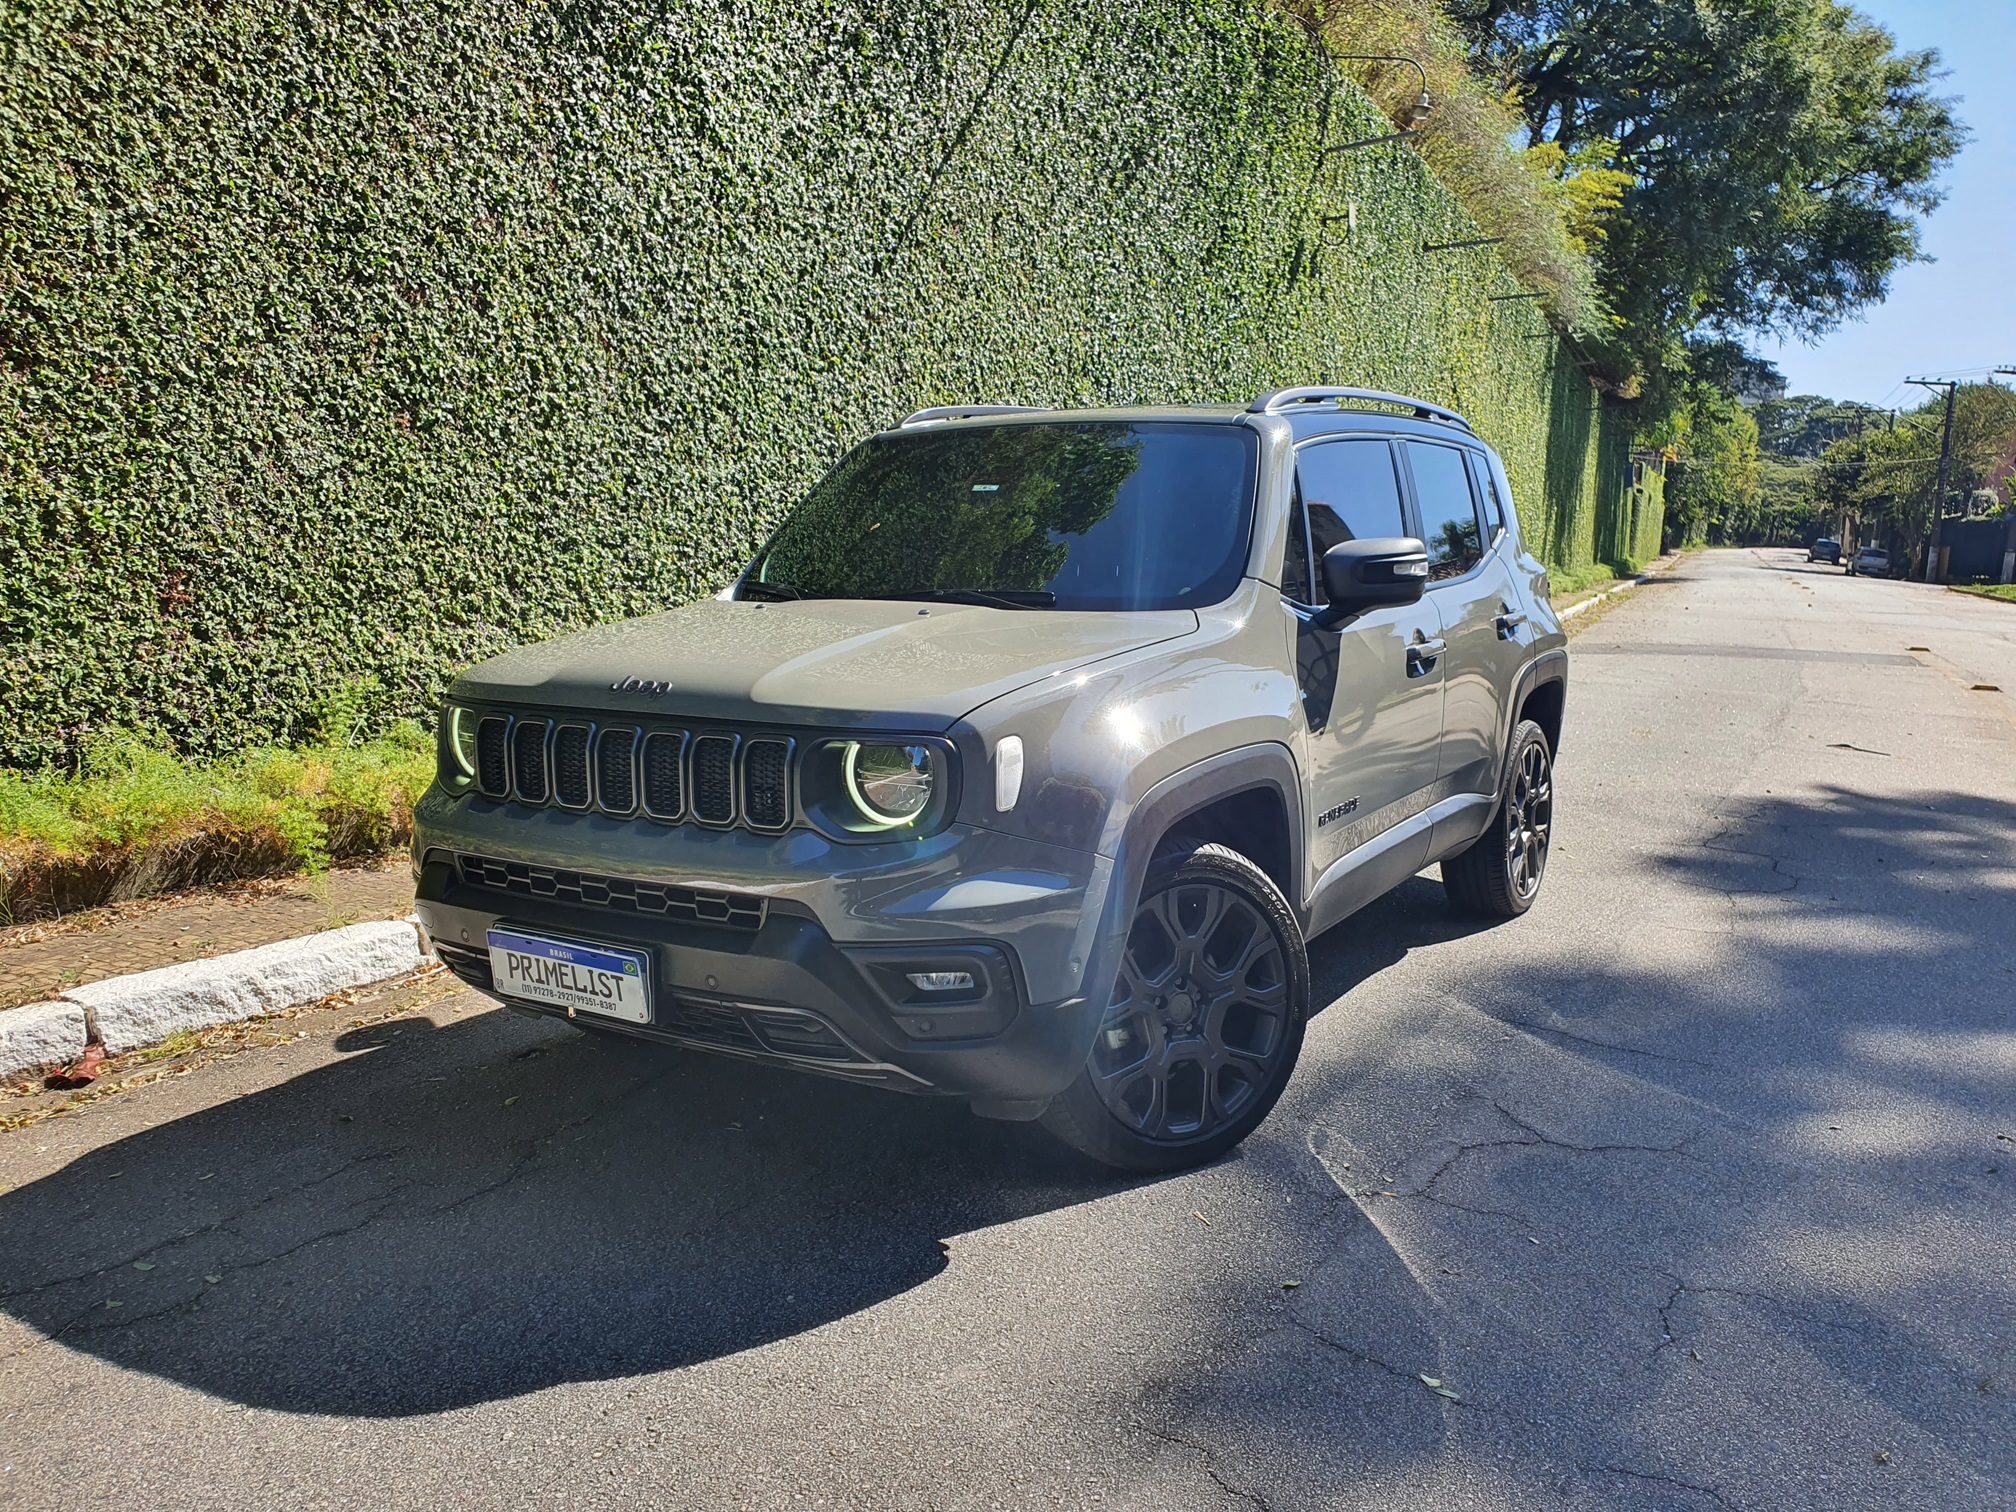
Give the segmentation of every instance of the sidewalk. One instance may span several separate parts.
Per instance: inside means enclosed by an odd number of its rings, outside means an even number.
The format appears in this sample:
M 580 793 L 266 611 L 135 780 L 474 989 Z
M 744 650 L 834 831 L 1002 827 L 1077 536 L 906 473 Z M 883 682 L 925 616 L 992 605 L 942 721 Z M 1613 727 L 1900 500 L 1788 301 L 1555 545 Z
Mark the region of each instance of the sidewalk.
M 364 865 L 335 869 L 315 877 L 298 876 L 119 904 L 0 932 L 0 1010 L 43 1000 L 83 984 L 286 940 L 361 922 L 403 918 L 412 910 L 412 884 L 408 859 L 402 854 Z

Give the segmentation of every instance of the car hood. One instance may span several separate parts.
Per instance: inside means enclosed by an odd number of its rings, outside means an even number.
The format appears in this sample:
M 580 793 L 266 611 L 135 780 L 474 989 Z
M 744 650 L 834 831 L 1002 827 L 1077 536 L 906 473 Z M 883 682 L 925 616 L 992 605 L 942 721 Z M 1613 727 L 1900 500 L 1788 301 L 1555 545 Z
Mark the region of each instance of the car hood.
M 776 603 L 708 600 L 656 615 L 605 625 L 507 653 L 469 668 L 455 681 L 453 696 L 474 700 L 711 720 L 803 724 L 845 728 L 946 729 L 962 715 L 1006 693 L 1109 657 L 1195 632 L 1199 619 L 1190 611 L 1109 612 L 1022 610 L 898 601 L 824 600 Z

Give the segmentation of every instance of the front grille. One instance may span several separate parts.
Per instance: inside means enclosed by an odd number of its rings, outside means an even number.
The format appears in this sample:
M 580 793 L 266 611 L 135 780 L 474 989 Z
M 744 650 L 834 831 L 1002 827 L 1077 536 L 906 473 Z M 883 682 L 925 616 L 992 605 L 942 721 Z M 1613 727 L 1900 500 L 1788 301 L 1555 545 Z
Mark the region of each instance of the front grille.
M 563 725 L 554 730 L 552 746 L 552 781 L 554 797 L 562 806 L 575 809 L 587 809 L 591 800 L 589 764 L 590 730 L 583 725 Z
M 579 718 L 555 720 L 537 716 L 484 713 L 477 722 L 476 787 L 487 798 L 533 806 L 554 805 L 577 812 L 595 811 L 621 818 L 642 815 L 661 824 L 696 822 L 719 829 L 739 825 L 769 833 L 787 832 L 796 818 L 796 743 L 788 737 L 717 729 L 692 730 L 621 725 L 602 728 Z
M 708 734 L 693 741 L 693 813 L 700 822 L 713 825 L 731 825 L 735 817 L 734 771 L 737 737 L 730 735 Z
M 636 786 L 634 768 L 637 739 L 636 729 L 620 727 L 602 730 L 597 743 L 597 778 L 600 805 L 605 811 L 626 816 L 636 808 Z
M 546 742 L 549 726 L 544 720 L 520 719 L 515 723 L 512 732 L 513 775 L 517 797 L 523 802 L 537 804 L 545 802 L 548 796 Z
M 683 786 L 682 763 L 685 740 L 684 733 L 659 731 L 648 736 L 643 745 L 644 808 L 651 817 L 676 821 L 683 813 Z
M 510 788 L 507 747 L 508 721 L 502 717 L 490 717 L 480 721 L 478 728 L 478 786 L 485 796 L 501 799 L 509 796 Z
M 457 857 L 462 877 L 468 884 L 533 897 L 540 897 L 623 912 L 745 930 L 759 929 L 765 916 L 765 900 L 755 896 L 632 879 L 616 878 L 465 854 Z
M 785 740 L 761 739 L 749 742 L 744 755 L 744 811 L 747 822 L 753 827 L 765 829 L 782 829 L 790 820 L 789 775 L 791 744 Z

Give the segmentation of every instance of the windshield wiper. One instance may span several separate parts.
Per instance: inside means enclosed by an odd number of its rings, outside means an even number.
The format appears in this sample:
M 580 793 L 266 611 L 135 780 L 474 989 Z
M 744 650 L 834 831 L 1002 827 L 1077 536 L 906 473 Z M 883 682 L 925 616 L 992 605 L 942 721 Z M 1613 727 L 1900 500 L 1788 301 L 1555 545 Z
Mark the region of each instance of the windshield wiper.
M 737 598 L 760 595 L 769 596 L 781 601 L 796 601 L 818 597 L 788 585 L 750 580 L 742 583 L 737 590 Z
M 987 589 L 929 589 L 906 592 L 873 595 L 869 597 L 890 600 L 923 600 L 937 602 L 962 603 L 1009 609 L 1031 609 L 1056 607 L 1057 594 L 1046 590 Z

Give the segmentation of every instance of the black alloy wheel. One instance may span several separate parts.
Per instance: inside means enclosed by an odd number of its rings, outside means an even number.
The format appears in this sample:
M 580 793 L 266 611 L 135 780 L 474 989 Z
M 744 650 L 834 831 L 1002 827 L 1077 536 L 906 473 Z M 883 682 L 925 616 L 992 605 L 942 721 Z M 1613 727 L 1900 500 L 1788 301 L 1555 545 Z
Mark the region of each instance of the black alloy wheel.
M 1159 859 L 1143 889 L 1111 996 L 1085 1070 L 1044 1115 L 1045 1126 L 1074 1147 L 1109 1165 L 1138 1170 L 1172 1170 L 1207 1162 L 1245 1138 L 1272 1110 L 1300 1053 L 1309 995 L 1306 953 L 1297 923 L 1273 882 L 1248 859 L 1222 846 L 1192 843 Z
M 1526 743 L 1520 751 L 1507 795 L 1506 860 L 1511 890 L 1528 907 L 1539 890 L 1547 861 L 1552 832 L 1553 794 L 1551 763 L 1545 740 Z
M 1542 883 L 1551 846 L 1554 818 L 1552 748 L 1539 724 L 1522 720 L 1513 732 L 1499 805 L 1487 830 L 1465 850 L 1440 863 L 1446 894 L 1461 911 L 1483 917 L 1509 919 L 1524 914 L 1536 899 Z

